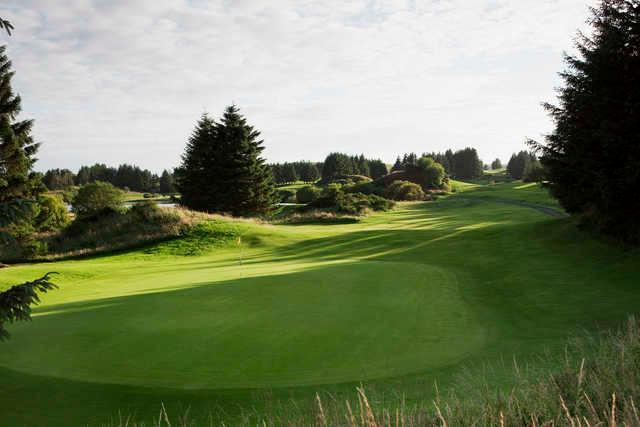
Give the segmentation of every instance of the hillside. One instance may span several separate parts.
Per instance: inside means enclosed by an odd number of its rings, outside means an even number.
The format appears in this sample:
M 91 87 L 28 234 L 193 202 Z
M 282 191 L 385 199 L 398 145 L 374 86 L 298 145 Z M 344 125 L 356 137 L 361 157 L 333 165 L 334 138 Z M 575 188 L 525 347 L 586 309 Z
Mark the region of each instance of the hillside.
M 462 186 L 456 194 L 425 203 L 404 203 L 391 212 L 374 214 L 356 224 L 269 225 L 249 221 L 213 220 L 188 238 L 122 254 L 46 264 L 21 265 L 0 271 L 0 287 L 33 278 L 51 270 L 59 272 L 60 289 L 44 296 L 32 322 L 11 325 L 12 341 L 1 344 L 0 362 L 1 400 L 8 403 L 0 415 L 0 425 L 100 423 L 120 413 L 151 420 L 162 403 L 178 415 L 189 406 L 193 419 L 204 419 L 212 411 L 234 420 L 240 407 L 266 410 L 272 400 L 283 399 L 305 402 L 319 389 L 341 396 L 361 382 L 376 395 L 401 393 L 410 401 L 429 397 L 435 380 L 445 389 L 457 374 L 506 359 L 532 360 L 546 349 L 561 349 L 568 337 L 582 330 L 616 325 L 637 309 L 640 299 L 636 288 L 640 253 L 612 247 L 577 231 L 569 219 L 560 217 L 557 205 L 537 185 L 509 184 Z M 489 380 L 494 387 L 508 384 L 499 370 Z

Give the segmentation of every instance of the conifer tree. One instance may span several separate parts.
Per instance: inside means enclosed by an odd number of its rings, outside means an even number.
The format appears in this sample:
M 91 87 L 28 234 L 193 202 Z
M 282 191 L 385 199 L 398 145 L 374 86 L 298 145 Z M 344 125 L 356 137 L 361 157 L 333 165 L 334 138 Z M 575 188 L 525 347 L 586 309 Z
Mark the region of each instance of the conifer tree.
M 546 144 L 531 143 L 541 151 L 541 162 L 545 168 L 552 194 L 569 213 L 581 219 L 582 223 L 614 236 L 636 243 L 640 242 L 640 200 L 637 196 L 640 183 L 640 71 L 640 0 L 603 0 L 592 11 L 593 15 L 590 21 L 593 31 L 591 36 L 579 35 L 576 44 L 578 55 L 565 57 L 567 69 L 559 75 L 564 79 L 564 86 L 559 89 L 558 105 L 547 104 L 546 108 L 555 123 L 555 129 L 546 139 Z
M 43 190 L 39 175 L 31 171 L 36 160 L 35 157 L 39 144 L 35 144 L 30 134 L 33 124 L 32 120 L 14 121 L 21 110 L 21 99 L 19 95 L 15 95 L 11 85 L 11 81 L 14 74 L 11 70 L 11 62 L 5 54 L 6 46 L 0 46 L 0 203 L 10 202 L 21 199 L 33 199 Z
M 273 209 L 276 199 L 271 170 L 260 155 L 264 149 L 262 140 L 257 139 L 261 133 L 249 125 L 236 106 L 227 107 L 220 122 L 215 122 L 206 115 L 201 118 L 187 144 L 181 165 L 176 171 L 175 175 L 177 187 L 181 194 L 181 203 L 192 209 L 214 212 L 227 212 L 236 215 L 249 215 L 259 213 L 267 213 Z

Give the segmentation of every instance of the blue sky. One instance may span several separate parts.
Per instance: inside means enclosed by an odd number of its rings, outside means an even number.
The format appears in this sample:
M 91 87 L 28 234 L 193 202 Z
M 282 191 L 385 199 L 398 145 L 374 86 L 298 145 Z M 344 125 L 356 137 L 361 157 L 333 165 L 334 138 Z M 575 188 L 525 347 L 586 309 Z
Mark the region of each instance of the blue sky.
M 524 148 L 525 137 L 540 138 L 552 125 L 539 103 L 554 100 L 564 50 L 572 50 L 572 38 L 588 17 L 588 0 L 472 0 L 382 1 L 116 0 L 10 0 L 0 3 L 0 16 L 12 21 L 16 28 L 13 37 L 4 36 L 16 73 L 14 85 L 23 98 L 23 116 L 36 119 L 34 134 L 42 144 L 37 168 L 67 167 L 76 170 L 79 165 L 102 162 L 113 165 L 129 162 L 157 171 L 177 165 L 186 140 L 204 110 L 217 117 L 226 105 L 235 102 L 264 136 L 268 161 L 308 159 L 321 161 L 329 151 L 360 153 L 392 163 L 397 154 L 476 146 L 485 162 L 497 157 L 506 160 L 512 152 Z

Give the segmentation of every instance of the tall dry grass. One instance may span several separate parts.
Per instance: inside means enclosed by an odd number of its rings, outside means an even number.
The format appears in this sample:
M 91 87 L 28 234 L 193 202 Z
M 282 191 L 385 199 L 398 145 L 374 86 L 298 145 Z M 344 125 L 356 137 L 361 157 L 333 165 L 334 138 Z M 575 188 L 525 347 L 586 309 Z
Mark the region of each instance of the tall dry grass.
M 597 426 L 620 427 L 640 427 L 640 322 L 632 316 L 624 326 L 616 330 L 584 336 L 569 343 L 564 354 L 546 361 L 555 364 L 555 368 L 520 367 L 514 360 L 511 372 L 513 386 L 506 390 L 495 389 L 481 379 L 469 378 L 460 381 L 450 392 L 409 405 L 401 396 L 392 402 L 379 403 L 368 395 L 364 388 L 358 387 L 349 399 L 341 400 L 329 394 L 316 394 L 314 399 L 304 404 L 294 401 L 282 402 L 261 413 L 256 410 L 248 411 L 232 418 L 219 414 L 211 414 L 205 419 L 193 419 L 188 412 L 172 419 L 163 404 L 154 420 L 143 422 L 124 417 L 118 418 L 107 426 L 181 426 L 288 426 L 403 427 L 434 426 L 445 427 L 470 426 L 593 427 Z

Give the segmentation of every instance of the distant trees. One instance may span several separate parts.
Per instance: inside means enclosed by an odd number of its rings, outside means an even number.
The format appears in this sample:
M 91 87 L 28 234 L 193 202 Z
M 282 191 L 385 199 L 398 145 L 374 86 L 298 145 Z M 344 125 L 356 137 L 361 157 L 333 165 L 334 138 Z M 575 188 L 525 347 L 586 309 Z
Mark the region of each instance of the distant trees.
M 273 164 L 270 165 L 275 183 L 280 184 L 285 184 L 294 182 L 299 180 L 305 182 L 316 182 L 320 177 L 320 173 L 316 163 L 308 161 L 289 162 Z
M 483 172 L 482 167 L 482 162 L 479 158 L 476 149 L 472 148 L 464 148 L 466 149 L 456 151 L 448 150 L 443 153 L 438 153 L 434 152 L 428 153 L 423 153 L 421 157 L 427 157 L 432 159 L 437 163 L 443 166 L 445 173 L 452 177 L 459 179 L 472 179 L 481 176 Z M 404 170 L 412 166 L 416 166 L 419 159 L 415 153 L 407 153 L 397 159 L 391 171 Z
M 540 166 L 539 162 L 535 154 L 527 151 L 521 151 L 512 155 L 507 165 L 507 173 L 514 179 L 524 179 L 526 174 L 530 174 L 534 169 L 538 169 Z
M 374 160 L 368 159 L 362 154 L 358 156 L 354 156 L 342 153 L 330 153 L 324 161 L 322 169 L 322 179 L 329 179 L 342 175 L 360 175 L 376 179 L 382 177 L 388 173 L 387 167 L 382 160 L 376 159 Z
M 75 185 L 75 174 L 71 171 L 67 169 L 53 169 L 46 171 L 42 179 L 43 184 L 50 190 L 61 190 Z
M 370 175 L 369 175 L 373 180 L 383 177 L 389 173 L 387 166 L 382 160 L 378 159 L 374 160 L 368 160 L 369 165 L 369 169 Z
M 276 200 L 271 171 L 261 156 L 263 149 L 263 141 L 258 139 L 261 132 L 254 129 L 239 112 L 238 107 L 234 105 L 226 108 L 221 121 L 217 123 L 206 115 L 202 116 L 187 144 L 180 167 L 175 170 L 176 186 L 181 194 L 181 203 L 189 208 L 212 212 L 227 212 L 237 215 L 245 215 L 270 212 Z
M 491 164 L 491 169 L 494 170 L 502 169 L 503 167 L 501 160 L 498 158 L 496 158 Z
M 79 170 L 74 181 L 76 185 L 82 185 L 97 181 L 108 182 L 119 188 L 126 188 L 132 191 L 143 192 L 160 192 L 160 177 L 148 170 L 134 165 L 122 164 L 116 168 L 97 163 L 91 166 L 82 166 Z M 167 171 L 168 175 L 172 173 Z M 171 176 L 170 180 L 174 180 Z
M 640 0 L 602 0 L 594 10 L 591 22 L 593 33 L 589 38 L 581 33 L 576 41 L 578 56 L 565 56 L 566 68 L 561 74 L 565 86 L 559 88 L 558 105 L 547 104 L 546 108 L 555 123 L 555 128 L 543 144 L 531 143 L 541 153 L 541 161 L 546 170 L 552 194 L 570 214 L 577 216 L 583 224 L 620 239 L 636 243 L 640 242 L 640 199 L 637 195 L 640 187 L 640 35 Z
M 159 189 L 160 193 L 165 194 L 171 194 L 177 192 L 175 187 L 173 174 L 165 169 L 160 177 L 159 184 Z

